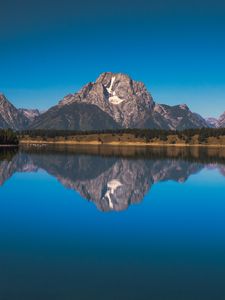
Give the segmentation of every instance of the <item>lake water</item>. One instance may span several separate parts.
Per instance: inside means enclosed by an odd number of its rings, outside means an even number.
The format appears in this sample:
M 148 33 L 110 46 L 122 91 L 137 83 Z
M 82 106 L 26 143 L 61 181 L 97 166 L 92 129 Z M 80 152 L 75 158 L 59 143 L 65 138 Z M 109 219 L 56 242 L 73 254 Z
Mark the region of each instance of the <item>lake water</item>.
M 50 148 L 46 147 L 26 147 L 19 150 L 0 149 L 0 299 L 30 299 L 61 299 L 66 300 L 79 299 L 173 299 L 225 299 L 225 149 L 183 148 L 157 148 L 73 147 Z

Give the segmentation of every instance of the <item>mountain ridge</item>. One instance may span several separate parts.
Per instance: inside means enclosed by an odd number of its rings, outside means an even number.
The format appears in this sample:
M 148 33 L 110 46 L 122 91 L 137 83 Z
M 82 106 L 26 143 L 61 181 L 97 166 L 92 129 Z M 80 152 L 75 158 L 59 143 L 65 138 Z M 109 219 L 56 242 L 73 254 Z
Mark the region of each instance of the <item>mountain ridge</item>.
M 24 116 L 22 112 L 17 109 L 12 103 L 8 101 L 4 94 L 0 94 L 0 128 L 10 128 L 14 130 L 18 130 L 23 129 L 23 128 L 28 126 L 29 122 L 29 119 L 25 116 Z
M 216 118 L 206 118 L 206 122 L 207 122 L 209 127 L 216 128 L 224 128 L 225 126 L 225 112 L 221 114 L 218 119 Z
M 40 115 L 29 127 L 29 129 L 40 129 L 44 128 L 61 130 L 70 130 L 74 129 L 81 130 L 85 128 L 85 130 L 101 130 L 105 126 L 109 129 L 120 129 L 119 125 L 107 114 L 96 106 L 91 104 L 75 103 L 71 103 L 70 105 L 66 105 L 62 107 L 55 106 L 51 108 L 46 112 Z
M 186 104 L 181 104 L 172 106 L 164 104 L 159 104 L 154 101 L 151 94 L 142 82 L 136 81 L 126 74 L 120 73 L 104 72 L 98 77 L 95 82 L 90 82 L 85 85 L 76 93 L 67 95 L 54 106 L 43 113 L 36 109 L 18 109 L 9 102 L 3 94 L 0 94 L 0 128 L 11 128 L 15 130 L 30 129 L 58 129 L 87 130 L 125 128 L 135 128 L 179 130 L 194 128 L 210 127 L 217 128 L 225 127 L 225 113 L 222 114 L 219 119 L 211 118 L 205 119 L 200 115 L 191 111 Z
M 117 124 L 122 128 L 150 128 L 179 130 L 190 128 L 208 127 L 207 122 L 200 115 L 191 112 L 187 105 L 183 104 L 175 106 L 171 106 L 163 104 L 156 104 L 145 86 L 142 82 L 132 80 L 127 74 L 106 72 L 100 75 L 95 82 L 90 82 L 88 83 L 76 93 L 67 95 L 58 103 L 58 112 L 61 113 L 63 107 L 66 105 L 70 106 L 74 103 L 82 103 L 95 105 L 112 117 Z M 38 125 L 34 122 L 31 128 L 42 129 L 47 129 L 47 126 Z M 105 127 L 101 129 L 109 129 Z M 54 125 L 57 129 L 57 124 Z

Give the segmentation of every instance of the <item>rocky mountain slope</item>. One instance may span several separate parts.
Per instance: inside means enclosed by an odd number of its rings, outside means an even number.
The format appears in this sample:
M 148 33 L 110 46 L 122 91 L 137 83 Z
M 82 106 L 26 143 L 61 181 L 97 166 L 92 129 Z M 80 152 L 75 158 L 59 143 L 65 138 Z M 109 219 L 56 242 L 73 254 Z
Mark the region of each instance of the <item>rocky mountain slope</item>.
M 0 128 L 11 128 L 15 130 L 22 129 L 26 128 L 29 124 L 30 122 L 28 118 L 20 111 L 11 104 L 6 98 L 3 94 L 0 94 Z
M 72 103 L 69 105 L 60 105 L 53 107 L 49 110 L 41 115 L 31 124 L 30 129 L 47 129 L 68 130 L 72 129 L 79 130 L 100 130 L 105 128 L 110 129 L 116 129 L 120 127 L 110 116 L 95 105 L 79 103 Z
M 31 128 L 57 128 L 66 129 L 68 128 L 66 120 L 68 116 L 63 108 L 68 107 L 66 110 L 71 112 L 79 106 L 71 106 L 76 103 L 90 105 L 94 105 L 100 109 L 109 116 L 116 122 L 118 127 L 127 128 L 148 128 L 171 129 L 181 129 L 207 127 L 207 123 L 202 117 L 195 113 L 192 113 L 186 105 L 182 105 L 172 106 L 155 104 L 151 95 L 147 90 L 144 84 L 133 80 L 127 75 L 119 73 L 112 73 L 108 72 L 100 75 L 96 82 L 91 82 L 84 86 L 78 93 L 67 95 L 54 109 L 54 116 L 55 121 L 52 120 L 52 109 L 48 110 L 44 115 L 38 118 L 31 126 Z M 71 123 L 70 129 L 91 129 L 84 126 L 76 127 L 74 122 L 73 126 Z M 109 129 L 104 122 L 98 128 L 105 129 Z M 58 123 L 59 119 L 65 119 L 65 127 L 63 128 L 62 122 Z M 41 121 L 45 119 L 44 123 Z
M 216 128 L 225 128 L 225 111 L 218 119 L 214 118 L 207 118 L 206 120 L 209 127 Z
M 81 90 L 74 94 L 70 94 L 63 98 L 59 103 L 42 114 L 37 110 L 17 109 L 8 101 L 4 95 L 0 94 L 0 128 L 25 129 L 44 129 L 99 130 L 121 128 L 149 128 L 179 130 L 192 128 L 213 127 L 225 127 L 225 112 L 218 120 L 211 118 L 206 120 L 198 114 L 193 112 L 184 104 L 172 106 L 161 104 L 156 104 L 143 83 L 133 80 L 126 74 L 106 72 L 100 75 L 95 82 L 91 82 L 84 86 Z
M 97 106 L 109 115 L 122 127 L 128 128 L 139 127 L 140 120 L 145 119 L 153 109 L 154 105 L 153 99 L 145 87 L 143 83 L 134 81 L 128 76 L 124 74 L 103 73 L 94 83 L 89 83 L 85 86 L 76 94 L 65 97 L 59 104 L 59 106 L 69 105 L 72 103 L 83 103 L 92 104 Z
M 224 128 L 225 126 L 225 112 L 219 117 L 218 121 L 218 125 L 220 125 L 217 127 Z
M 36 119 L 41 115 L 40 111 L 37 109 L 31 109 L 19 108 L 19 111 L 31 122 L 32 122 Z
M 212 128 L 219 128 L 218 119 L 211 117 L 207 118 L 206 117 L 206 121 L 209 127 Z
M 160 116 L 164 118 L 164 121 L 170 129 L 182 130 L 190 128 L 197 128 L 208 127 L 208 125 L 204 118 L 199 115 L 196 113 L 191 112 L 187 105 L 185 104 L 178 105 L 174 106 L 170 106 L 161 104 L 156 104 L 154 108 L 154 112 L 156 113 L 157 112 Z M 162 127 L 163 129 L 167 129 L 163 126 Z

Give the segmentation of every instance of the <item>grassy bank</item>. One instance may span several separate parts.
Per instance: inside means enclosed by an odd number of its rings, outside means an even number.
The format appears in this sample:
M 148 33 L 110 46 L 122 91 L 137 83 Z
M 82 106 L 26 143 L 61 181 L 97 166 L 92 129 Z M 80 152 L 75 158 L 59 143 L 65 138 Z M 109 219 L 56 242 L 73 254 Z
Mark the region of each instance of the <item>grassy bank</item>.
M 79 144 L 88 145 L 107 145 L 118 146 L 122 145 L 127 146 L 192 146 L 225 146 L 225 135 L 209 136 L 202 137 L 200 133 L 194 133 L 188 135 L 184 133 L 169 133 L 166 135 L 161 135 L 149 136 L 142 133 L 133 132 L 123 132 L 101 133 L 97 133 L 93 133 L 77 134 L 66 135 L 66 136 L 56 134 L 55 136 L 43 135 L 33 135 L 25 134 L 22 136 L 20 136 L 20 144 L 64 144 L 75 145 Z

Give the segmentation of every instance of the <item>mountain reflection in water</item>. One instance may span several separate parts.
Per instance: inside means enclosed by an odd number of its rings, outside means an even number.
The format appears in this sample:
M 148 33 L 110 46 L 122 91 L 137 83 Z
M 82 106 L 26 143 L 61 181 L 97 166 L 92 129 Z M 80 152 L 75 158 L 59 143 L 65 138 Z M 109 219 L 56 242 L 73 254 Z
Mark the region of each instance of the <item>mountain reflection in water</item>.
M 181 148 L 177 147 L 161 148 L 131 148 L 133 147 L 122 148 L 105 146 L 97 147 L 90 147 L 86 148 L 81 146 L 75 148 L 65 147 L 36 147 L 26 146 L 18 150 L 1 149 L 0 156 L 0 186 L 17 172 L 35 172 L 42 169 L 58 179 L 61 184 L 67 188 L 77 191 L 83 198 L 94 202 L 98 209 L 102 211 L 121 211 L 127 209 L 129 205 L 141 202 L 147 192 L 151 189 L 152 185 L 158 182 L 172 180 L 179 182 L 185 182 L 189 177 L 205 168 L 217 168 L 225 176 L 225 148 L 212 148 L 194 147 Z

